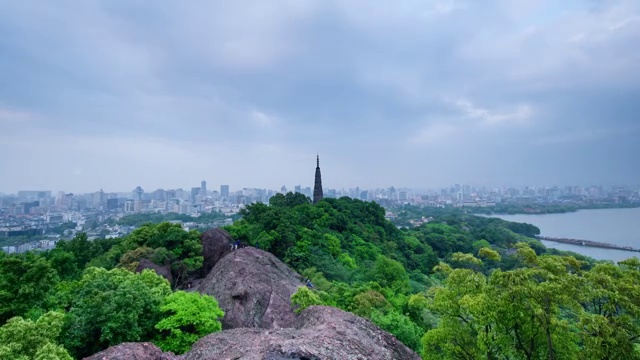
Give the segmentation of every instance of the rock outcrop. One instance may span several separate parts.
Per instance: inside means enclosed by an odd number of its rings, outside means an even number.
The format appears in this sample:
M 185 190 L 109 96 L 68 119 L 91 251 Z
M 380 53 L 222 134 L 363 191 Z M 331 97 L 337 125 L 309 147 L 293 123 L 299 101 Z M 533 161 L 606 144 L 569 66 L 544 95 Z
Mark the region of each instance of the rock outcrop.
M 93 360 L 112 360 L 121 359 L 144 360 L 216 360 L 220 359 L 251 360 L 327 360 L 331 359 L 376 360 L 420 360 L 419 356 L 400 342 L 392 335 L 380 329 L 368 320 L 335 308 L 323 306 L 311 306 L 296 317 L 290 303 L 290 297 L 302 283 L 299 275 L 271 254 L 255 248 L 247 247 L 232 251 L 225 234 L 217 231 L 208 231 L 207 240 L 210 246 L 208 251 L 213 268 L 196 289 L 200 292 L 214 296 L 226 314 L 222 320 L 224 330 L 204 337 L 195 343 L 190 351 L 181 356 L 163 352 L 152 343 L 125 343 L 109 348 L 86 359 Z
M 203 250 L 203 255 L 204 259 L 202 271 L 202 277 L 206 277 L 220 259 L 232 250 L 230 248 L 234 240 L 228 232 L 222 229 L 215 228 L 208 230 L 201 235 L 201 242 Z
M 223 329 L 244 328 L 274 328 L 293 327 L 295 320 L 295 315 L 291 306 L 290 298 L 302 284 L 300 276 L 272 254 L 252 247 L 246 247 L 231 252 L 219 260 L 202 283 L 198 286 L 198 292 L 214 296 L 225 313 L 222 323 Z
M 152 343 L 123 343 L 116 346 L 109 347 L 109 348 L 84 359 L 85 360 L 166 360 L 177 360 L 180 358 L 172 353 L 163 353 L 162 350 Z
M 173 284 L 173 276 L 171 272 L 170 266 L 161 266 L 156 264 L 148 259 L 141 259 L 138 265 L 135 270 L 137 272 L 141 272 L 145 269 L 151 269 L 155 271 L 159 275 L 163 277 L 168 280 L 170 284 Z
M 303 311 L 297 320 L 294 328 L 264 330 L 243 328 L 228 330 L 206 336 L 195 343 L 190 352 L 184 355 L 184 360 L 234 359 L 250 360 L 313 360 L 338 359 L 385 360 L 389 359 L 402 360 L 419 360 L 420 357 L 390 334 L 381 330 L 369 321 L 347 312 L 335 308 L 320 306 L 313 306 Z

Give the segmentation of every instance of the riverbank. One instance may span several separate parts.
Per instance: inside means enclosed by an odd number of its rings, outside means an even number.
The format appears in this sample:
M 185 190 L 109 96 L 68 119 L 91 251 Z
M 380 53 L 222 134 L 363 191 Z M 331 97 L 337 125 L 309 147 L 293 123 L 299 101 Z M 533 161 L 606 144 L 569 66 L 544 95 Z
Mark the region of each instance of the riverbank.
M 640 203 L 616 204 L 599 204 L 502 204 L 490 207 L 480 208 L 467 208 L 465 209 L 474 214 L 491 215 L 536 215 L 555 214 L 574 213 L 583 210 L 625 209 L 629 209 L 640 208 Z
M 527 223 L 537 226 L 541 231 L 540 235 L 545 237 L 579 239 L 610 244 L 625 247 L 640 248 L 640 208 L 625 208 L 621 209 L 609 209 L 581 210 L 570 213 L 535 215 L 531 214 L 511 215 L 491 215 L 505 220 L 515 222 Z M 640 257 L 640 254 L 621 250 L 590 247 L 567 243 L 561 243 L 542 240 L 543 244 L 548 247 L 574 252 L 597 259 L 619 261 L 635 256 Z

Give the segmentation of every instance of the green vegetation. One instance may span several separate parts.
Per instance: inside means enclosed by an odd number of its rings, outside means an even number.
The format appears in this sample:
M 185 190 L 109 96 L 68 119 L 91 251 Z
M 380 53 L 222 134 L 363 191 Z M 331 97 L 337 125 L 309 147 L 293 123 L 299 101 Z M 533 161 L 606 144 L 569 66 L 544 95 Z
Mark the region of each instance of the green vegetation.
M 529 204 L 496 204 L 495 206 L 487 207 L 480 207 L 464 208 L 472 213 L 481 214 L 544 214 L 561 213 L 574 212 L 579 210 L 594 209 L 630 208 L 635 208 L 640 207 L 640 204 L 636 203 L 595 203 L 573 204 L 542 204 L 533 203 Z
M 158 276 L 150 269 L 138 274 L 122 269 L 107 270 L 99 268 L 88 268 L 79 281 L 75 282 L 65 289 L 68 293 L 60 299 L 59 306 L 68 310 L 65 320 L 63 343 L 70 352 L 78 357 L 90 355 L 107 347 L 127 341 L 141 341 L 153 339 L 155 332 L 154 326 L 161 320 L 160 306 L 172 292 L 166 280 Z
M 483 207 L 455 207 L 451 206 L 441 207 L 421 207 L 413 205 L 405 205 L 391 209 L 397 214 L 397 218 L 391 221 L 398 226 L 411 226 L 409 220 L 424 217 L 432 217 L 453 216 L 465 214 L 481 214 L 485 215 L 500 214 L 549 214 L 574 212 L 579 210 L 596 209 L 631 208 L 635 208 L 640 207 L 639 203 L 619 203 L 615 204 L 611 203 L 559 204 L 530 203 L 526 204 L 497 204 L 493 206 Z
M 488 276 L 469 269 L 450 270 L 443 285 L 429 290 L 427 308 L 440 317 L 439 325 L 426 333 L 422 339 L 424 359 L 620 359 L 639 359 L 640 355 L 635 348 L 640 331 L 638 293 L 635 287 L 640 276 L 640 263 L 637 259 L 626 261 L 617 266 L 610 264 L 599 264 L 586 271 L 584 263 L 573 258 L 549 255 L 538 256 L 525 245 L 518 248 L 518 255 L 528 266 L 510 271 L 495 270 Z
M 164 222 L 176 221 L 189 222 L 193 222 L 199 224 L 210 224 L 216 221 L 224 220 L 228 218 L 226 215 L 218 212 L 210 212 L 208 213 L 204 213 L 197 217 L 194 217 L 186 214 L 172 213 L 163 214 L 159 213 L 143 213 L 127 215 L 117 221 L 117 225 L 132 226 L 140 226 L 149 223 L 156 224 Z
M 179 224 L 161 223 L 156 225 L 146 224 L 136 229 L 128 236 L 120 240 L 106 252 L 92 260 L 92 265 L 110 268 L 118 266 L 134 271 L 142 259 L 150 260 L 155 264 L 169 268 L 174 280 L 172 285 L 174 288 L 183 284 L 190 275 L 201 268 L 203 261 L 200 234 L 197 230 L 185 231 Z
M 174 286 L 182 284 L 196 270 L 202 266 L 202 251 L 197 231 L 186 232 L 179 225 L 164 223 L 156 225 L 146 224 L 125 238 L 89 241 L 84 233 L 79 234 L 71 240 L 59 242 L 56 248 L 48 252 L 7 255 L 0 252 L 0 319 L 4 325 L 0 330 L 0 359 L 68 359 L 70 354 L 75 358 L 81 358 L 102 350 L 109 346 L 129 341 L 153 341 L 165 348 L 182 352 L 201 336 L 220 329 L 218 318 L 223 315 L 212 297 L 171 291 L 171 284 L 150 269 L 137 273 L 131 272 L 143 258 L 169 268 L 174 278 Z
M 310 306 L 317 305 L 325 305 L 319 297 L 318 295 L 317 295 L 304 285 L 303 287 L 299 287 L 297 291 L 291 297 L 291 303 L 295 306 L 294 313 L 300 313 L 305 309 Z
M 461 210 L 437 209 L 428 214 L 405 215 L 405 219 L 433 216 L 433 221 L 415 228 L 399 229 L 384 219 L 384 209 L 375 204 L 346 198 L 325 200 L 315 205 L 299 193 L 275 196 L 269 204 L 252 204 L 242 211 L 243 219 L 227 228 L 233 236 L 272 252 L 313 282 L 315 289 L 300 288 L 291 300 L 299 311 L 312 304 L 325 304 L 338 307 L 368 318 L 428 359 L 491 359 L 584 358 L 580 354 L 591 354 L 586 358 L 636 358 L 638 354 L 634 348 L 640 334 L 636 305 L 640 305 L 640 293 L 633 293 L 631 284 L 640 280 L 640 275 L 631 263 L 616 265 L 596 262 L 589 258 L 545 248 L 534 236 L 540 233 L 534 225 L 512 223 L 498 219 L 474 216 Z M 605 349 L 597 353 L 599 345 Z
M 57 344 L 56 341 L 62 329 L 64 314 L 57 312 L 48 312 L 41 317 L 34 321 L 20 317 L 15 317 L 11 319 L 4 325 L 0 329 L 0 359 L 27 360 L 35 359 L 40 360 L 71 360 L 71 357 L 64 347 Z
M 398 218 L 399 224 L 424 216 L 434 217 L 431 222 L 412 228 L 399 228 L 384 218 L 385 210 L 376 204 L 345 198 L 324 200 L 315 205 L 302 194 L 290 194 L 272 197 L 269 205 L 258 203 L 245 207 L 241 220 L 226 228 L 236 239 L 271 252 L 312 282 L 314 288 L 300 287 L 291 300 L 298 313 L 310 305 L 328 304 L 367 318 L 428 359 L 640 359 L 640 332 L 640 261 L 634 259 L 614 264 L 546 248 L 532 237 L 540 233 L 535 226 L 468 214 L 461 210 L 441 209 L 429 210 L 406 208 Z M 89 241 L 83 233 L 45 253 L 7 255 L 0 252 L 0 358 L 55 359 L 80 358 L 125 341 L 152 341 L 166 350 L 183 353 L 202 335 L 221 330 L 219 319 L 223 314 L 214 298 L 173 290 L 198 274 L 203 262 L 199 231 L 185 231 L 180 225 L 165 223 L 143 225 L 128 236 L 117 239 Z M 143 259 L 166 271 L 172 283 L 150 270 L 133 273 Z
M 219 307 L 217 302 L 213 297 L 196 293 L 188 293 L 181 291 L 169 295 L 166 299 L 166 303 L 159 309 L 167 316 L 156 324 L 155 328 L 162 331 L 163 336 L 156 342 L 164 351 L 171 351 L 177 354 L 181 354 L 189 350 L 194 342 L 204 336 L 221 330 L 222 326 L 218 319 L 223 317 L 224 313 Z

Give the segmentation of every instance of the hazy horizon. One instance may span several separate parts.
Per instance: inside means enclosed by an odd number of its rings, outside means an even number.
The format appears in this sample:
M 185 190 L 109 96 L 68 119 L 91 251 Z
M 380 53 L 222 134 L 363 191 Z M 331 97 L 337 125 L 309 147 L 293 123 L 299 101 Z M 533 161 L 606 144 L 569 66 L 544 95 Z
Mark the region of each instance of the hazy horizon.
M 279 0 L 274 2 L 248 1 L 135 2 L 119 1 L 1 2 L 0 11 L 0 193 L 22 190 L 127 191 L 140 184 L 146 191 L 193 186 L 207 179 L 211 189 L 225 183 L 236 189 L 244 187 L 278 189 L 283 185 L 312 185 L 316 156 L 319 152 L 325 188 L 383 187 L 436 188 L 456 184 L 570 185 L 615 184 L 638 185 L 640 174 L 636 159 L 640 151 L 640 2 L 631 0 L 505 1 L 418 1 L 380 2 Z
M 592 186 L 601 187 L 606 190 L 610 190 L 620 187 L 633 191 L 640 191 L 640 185 L 636 184 L 589 184 L 585 185 L 577 184 L 549 184 L 539 185 L 529 184 L 525 185 L 517 184 L 477 184 L 458 183 L 431 187 L 410 187 L 393 184 L 381 187 L 367 187 L 356 185 L 349 187 L 343 187 L 323 186 L 325 193 L 329 189 L 344 191 L 352 190 L 358 187 L 362 190 L 381 190 L 393 187 L 397 190 L 408 190 L 415 194 L 420 194 L 433 193 L 452 188 L 456 185 L 465 186 L 470 186 L 475 189 L 494 190 L 492 189 L 506 190 L 512 188 L 519 189 L 523 189 L 528 187 L 536 189 L 543 189 L 556 187 L 560 189 L 567 187 L 579 186 L 586 189 Z M 135 190 L 135 186 L 130 189 L 104 189 L 98 188 L 80 191 L 74 191 L 74 189 L 32 188 L 25 188 L 14 191 L 7 191 L 0 188 L 0 195 L 15 195 L 20 191 L 51 191 L 53 196 L 58 192 L 72 193 L 77 194 L 94 193 L 102 190 L 106 193 L 129 193 Z M 228 185 L 230 192 L 242 191 L 244 189 L 259 189 L 270 190 L 280 192 L 282 186 L 286 186 L 287 192 L 295 192 L 295 186 L 300 185 L 303 190 L 307 187 L 313 190 L 313 184 L 289 184 L 285 183 L 277 187 L 272 188 L 261 186 L 225 184 L 214 184 L 207 181 L 207 190 L 219 192 L 221 185 Z M 190 191 L 191 188 L 200 186 L 200 181 L 196 184 L 190 184 L 174 187 L 162 187 L 156 188 L 146 187 L 141 184 L 135 185 L 141 187 L 145 193 L 150 193 L 156 190 L 177 190 Z

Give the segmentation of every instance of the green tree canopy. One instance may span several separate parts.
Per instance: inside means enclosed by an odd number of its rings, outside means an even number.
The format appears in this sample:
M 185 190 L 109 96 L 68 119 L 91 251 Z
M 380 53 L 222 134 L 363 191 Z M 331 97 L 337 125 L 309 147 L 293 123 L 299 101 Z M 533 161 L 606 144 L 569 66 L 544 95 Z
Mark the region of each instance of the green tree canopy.
M 294 312 L 299 313 L 305 309 L 310 306 L 317 305 L 324 305 L 321 299 L 315 293 L 305 286 L 300 286 L 297 290 L 291 297 L 291 304 L 295 307 Z
M 224 313 L 219 307 L 217 302 L 213 297 L 193 292 L 189 293 L 181 291 L 177 291 L 166 298 L 166 303 L 162 305 L 161 310 L 166 317 L 156 324 L 155 328 L 161 331 L 160 336 L 156 343 L 165 351 L 171 351 L 177 354 L 181 354 L 189 350 L 192 344 L 200 338 L 214 332 L 220 331 L 222 327 L 219 319 L 223 317 Z
M 15 256 L 8 256 L 0 252 L 0 321 L 3 323 L 12 317 L 25 315 L 30 310 L 44 309 L 49 296 L 54 289 L 59 280 L 56 272 L 47 260 L 39 256 L 29 253 Z
M 65 306 L 69 311 L 66 318 L 62 339 L 65 347 L 78 357 L 87 356 L 113 345 L 128 341 L 150 341 L 156 334 L 155 326 L 161 318 L 160 307 L 171 292 L 168 282 L 151 270 L 145 270 L 141 273 L 133 273 L 124 269 L 107 270 L 99 268 L 88 268 L 84 273 L 81 280 L 70 289 L 69 303 Z
M 57 344 L 56 341 L 62 329 L 64 314 L 57 312 L 49 312 L 34 321 L 20 317 L 15 317 L 9 320 L 4 326 L 0 327 L 0 359 L 25 360 L 37 359 L 46 360 L 73 360 L 65 348 Z

